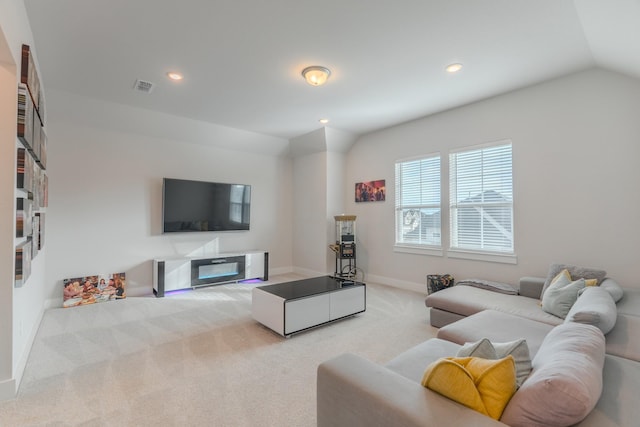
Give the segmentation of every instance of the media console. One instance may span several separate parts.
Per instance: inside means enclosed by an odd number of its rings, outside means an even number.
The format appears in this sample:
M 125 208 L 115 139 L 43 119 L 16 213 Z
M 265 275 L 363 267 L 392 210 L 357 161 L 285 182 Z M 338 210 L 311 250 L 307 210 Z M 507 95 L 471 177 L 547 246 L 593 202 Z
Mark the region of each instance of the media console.
M 163 297 L 166 292 L 240 281 L 250 279 L 257 279 L 268 280 L 268 252 L 256 251 L 256 252 L 224 254 L 219 254 L 213 257 L 173 258 L 161 259 L 155 259 L 153 263 L 153 292 L 158 297 Z

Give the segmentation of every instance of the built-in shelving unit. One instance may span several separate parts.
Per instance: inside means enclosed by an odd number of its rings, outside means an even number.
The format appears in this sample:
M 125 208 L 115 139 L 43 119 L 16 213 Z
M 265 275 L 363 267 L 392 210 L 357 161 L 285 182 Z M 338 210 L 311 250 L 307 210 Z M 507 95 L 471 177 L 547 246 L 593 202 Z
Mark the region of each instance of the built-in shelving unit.
M 23 44 L 22 49 L 20 83 L 18 87 L 16 147 L 16 184 L 15 195 L 16 201 L 15 272 L 14 286 L 21 287 L 27 282 L 30 275 L 32 260 L 44 246 L 44 229 L 45 213 L 48 202 L 48 181 L 46 172 L 47 154 L 47 140 L 44 123 L 44 97 L 42 96 L 40 83 L 33 56 L 29 46 Z

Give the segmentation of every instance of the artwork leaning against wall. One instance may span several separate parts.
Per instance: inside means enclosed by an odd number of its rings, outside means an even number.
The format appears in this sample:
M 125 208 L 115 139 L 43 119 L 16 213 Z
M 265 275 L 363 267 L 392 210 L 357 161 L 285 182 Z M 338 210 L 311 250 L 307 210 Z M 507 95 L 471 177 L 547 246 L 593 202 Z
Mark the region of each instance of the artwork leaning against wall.
M 81 277 L 69 278 L 63 280 L 64 287 L 63 294 L 63 307 L 67 308 L 77 306 L 111 301 L 126 298 L 126 277 L 125 273 L 114 273 L 110 274 L 100 274 Z

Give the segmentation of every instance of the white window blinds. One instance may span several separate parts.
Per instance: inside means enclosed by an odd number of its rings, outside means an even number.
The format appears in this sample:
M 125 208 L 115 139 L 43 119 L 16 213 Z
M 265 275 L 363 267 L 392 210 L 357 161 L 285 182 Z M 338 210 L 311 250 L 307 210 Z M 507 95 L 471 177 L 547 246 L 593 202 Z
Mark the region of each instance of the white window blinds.
M 488 252 L 514 253 L 513 224 L 512 153 L 511 142 L 497 145 L 487 146 L 450 153 L 450 245 L 452 249 L 457 249 Z
M 423 158 L 397 162 L 395 166 L 395 179 L 396 201 L 395 206 L 396 244 L 416 246 L 441 246 L 441 209 L 440 198 L 441 194 L 440 165 L 440 155 L 434 155 Z

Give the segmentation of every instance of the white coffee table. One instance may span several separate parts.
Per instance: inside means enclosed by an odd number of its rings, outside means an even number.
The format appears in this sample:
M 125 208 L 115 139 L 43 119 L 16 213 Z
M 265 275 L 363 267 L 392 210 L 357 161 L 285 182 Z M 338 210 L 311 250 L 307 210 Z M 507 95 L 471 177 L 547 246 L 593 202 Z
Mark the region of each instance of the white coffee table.
M 257 287 L 252 290 L 252 314 L 254 319 L 281 335 L 286 337 L 298 332 L 360 313 L 366 311 L 366 284 L 358 282 L 346 282 L 342 279 L 337 279 L 331 276 L 324 276 L 314 278 Z

